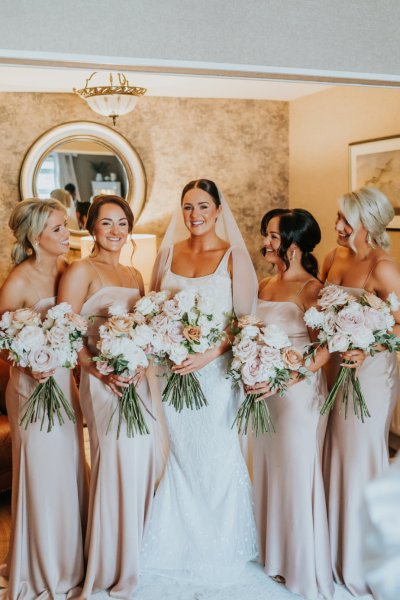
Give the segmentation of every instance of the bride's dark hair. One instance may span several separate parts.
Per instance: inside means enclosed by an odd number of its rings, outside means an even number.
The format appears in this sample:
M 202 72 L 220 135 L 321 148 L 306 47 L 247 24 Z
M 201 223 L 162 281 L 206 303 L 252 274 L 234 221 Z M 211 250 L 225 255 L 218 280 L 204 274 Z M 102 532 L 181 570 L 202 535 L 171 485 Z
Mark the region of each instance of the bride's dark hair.
M 191 181 L 183 188 L 181 196 L 181 204 L 186 193 L 191 189 L 198 188 L 208 193 L 212 198 L 217 208 L 221 205 L 219 193 L 217 186 L 213 181 L 206 179 L 199 179 Z
M 315 247 L 321 240 L 321 230 L 316 220 L 311 213 L 303 209 L 296 208 L 294 209 L 275 209 L 271 210 L 264 215 L 261 222 L 261 234 L 264 238 L 267 234 L 268 223 L 275 217 L 279 217 L 279 232 L 281 239 L 280 247 L 277 251 L 278 255 L 282 260 L 288 270 L 290 264 L 287 253 L 291 244 L 295 243 L 301 251 L 301 264 L 304 269 L 314 277 L 318 278 L 318 262 L 312 252 Z M 265 257 L 266 252 L 265 247 L 261 251 Z

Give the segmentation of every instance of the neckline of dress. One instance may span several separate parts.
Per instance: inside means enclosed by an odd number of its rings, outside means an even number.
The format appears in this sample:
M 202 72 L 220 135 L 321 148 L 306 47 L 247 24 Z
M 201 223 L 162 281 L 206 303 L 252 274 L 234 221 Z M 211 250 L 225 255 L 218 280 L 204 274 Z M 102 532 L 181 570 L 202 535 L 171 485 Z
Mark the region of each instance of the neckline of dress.
M 46 301 L 54 301 L 55 303 L 56 297 L 57 296 L 54 296 L 50 297 L 41 298 L 35 303 L 34 307 L 35 307 L 39 304 Z
M 345 286 L 341 284 L 335 284 L 331 282 L 328 279 L 327 281 L 326 279 L 325 284 L 332 285 L 343 288 L 349 290 L 355 290 L 364 292 L 366 291 L 365 288 L 357 287 Z
M 304 313 L 304 311 L 296 302 L 292 301 L 275 301 L 258 298 L 258 302 L 260 303 L 279 304 L 291 304 L 295 306 L 299 309 L 300 312 Z
M 170 274 L 176 277 L 181 278 L 187 280 L 197 280 L 209 278 L 215 275 L 216 275 L 224 260 L 227 254 L 231 251 L 232 247 L 229 247 L 224 254 L 217 266 L 215 270 L 211 273 L 206 275 L 194 277 L 189 277 L 181 275 L 178 274 L 172 271 L 171 268 L 172 257 L 171 256 L 171 261 L 168 267 L 168 270 Z
M 104 286 L 100 288 L 97 290 L 84 301 L 83 306 L 88 302 L 100 292 L 106 290 L 112 289 L 121 290 L 136 290 L 140 291 L 139 288 L 128 287 L 122 286 L 114 286 L 108 285 L 110 286 Z

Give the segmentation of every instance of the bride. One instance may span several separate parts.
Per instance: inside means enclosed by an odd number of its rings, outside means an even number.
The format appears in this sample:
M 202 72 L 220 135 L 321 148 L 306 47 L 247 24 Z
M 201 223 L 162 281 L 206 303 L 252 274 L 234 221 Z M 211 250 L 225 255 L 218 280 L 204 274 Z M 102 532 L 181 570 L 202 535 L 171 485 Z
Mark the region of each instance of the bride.
M 201 354 L 190 355 L 181 365 L 172 368 L 181 375 L 196 371 L 208 405 L 198 410 L 185 409 L 178 414 L 172 406 L 164 405 L 168 432 L 169 454 L 164 474 L 155 496 L 152 515 L 144 541 L 143 554 L 143 567 L 162 574 L 218 583 L 230 582 L 239 575 L 245 563 L 257 557 L 257 537 L 254 519 L 251 486 L 236 430 L 231 428 L 236 412 L 239 399 L 226 375 L 231 357 L 229 341 Z M 174 216 L 164 238 L 153 272 L 152 290 L 168 289 L 174 293 L 183 289 L 196 289 L 211 302 L 212 309 L 226 326 L 233 308 L 237 316 L 254 311 L 257 294 L 257 278 L 239 229 L 227 204 L 212 181 L 201 179 L 186 184 L 181 197 L 181 209 Z

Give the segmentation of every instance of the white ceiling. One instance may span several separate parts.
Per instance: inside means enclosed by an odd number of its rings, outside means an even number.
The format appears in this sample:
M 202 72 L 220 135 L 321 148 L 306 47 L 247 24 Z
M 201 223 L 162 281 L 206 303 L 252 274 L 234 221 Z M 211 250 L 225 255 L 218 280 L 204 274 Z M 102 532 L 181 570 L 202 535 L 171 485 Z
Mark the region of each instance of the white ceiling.
M 332 86 L 313 83 L 300 83 L 243 78 L 228 78 L 208 76 L 177 75 L 137 72 L 128 72 L 127 76 L 130 84 L 147 88 L 149 96 L 189 97 L 204 98 L 228 98 L 288 101 L 327 89 Z M 75 88 L 84 87 L 85 81 L 91 72 L 85 69 L 0 65 L 0 92 L 31 92 L 70 93 Z M 102 85 L 107 85 L 108 79 L 108 71 L 99 72 L 91 81 L 91 84 Z

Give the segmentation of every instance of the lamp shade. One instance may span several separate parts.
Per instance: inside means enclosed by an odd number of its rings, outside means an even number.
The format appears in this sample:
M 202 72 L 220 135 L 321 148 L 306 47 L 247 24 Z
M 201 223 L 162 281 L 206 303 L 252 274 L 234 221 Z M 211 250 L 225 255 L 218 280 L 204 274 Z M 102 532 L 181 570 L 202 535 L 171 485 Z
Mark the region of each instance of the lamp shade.
M 120 256 L 120 263 L 127 266 L 134 266 L 142 275 L 144 281 L 145 289 L 148 290 L 152 270 L 156 257 L 157 251 L 156 236 L 152 234 L 133 234 L 129 236 L 127 243 L 122 248 Z M 93 238 L 90 236 L 84 236 L 80 238 L 81 244 L 81 257 L 83 258 L 91 254 L 93 246 Z M 133 240 L 135 247 L 134 253 L 131 240 Z

